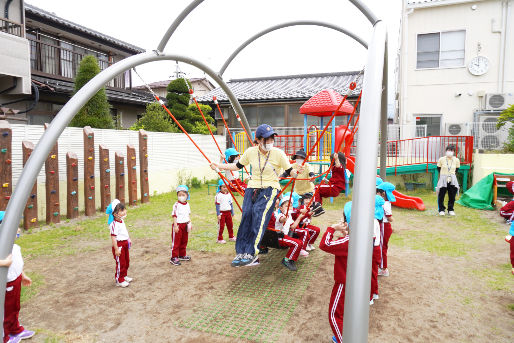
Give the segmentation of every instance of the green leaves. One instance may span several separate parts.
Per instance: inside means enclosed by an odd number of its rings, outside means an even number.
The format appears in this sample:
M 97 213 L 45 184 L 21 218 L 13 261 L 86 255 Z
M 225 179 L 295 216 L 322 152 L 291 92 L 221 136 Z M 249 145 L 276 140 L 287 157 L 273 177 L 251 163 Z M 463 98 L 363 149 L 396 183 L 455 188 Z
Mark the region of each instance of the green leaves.
M 514 105 L 511 105 L 511 106 L 503 111 L 500 115 L 497 122 L 497 127 L 498 129 L 502 127 L 507 123 L 512 123 L 512 125 L 509 129 L 509 133 L 507 141 L 504 144 L 504 150 L 507 152 L 514 152 Z

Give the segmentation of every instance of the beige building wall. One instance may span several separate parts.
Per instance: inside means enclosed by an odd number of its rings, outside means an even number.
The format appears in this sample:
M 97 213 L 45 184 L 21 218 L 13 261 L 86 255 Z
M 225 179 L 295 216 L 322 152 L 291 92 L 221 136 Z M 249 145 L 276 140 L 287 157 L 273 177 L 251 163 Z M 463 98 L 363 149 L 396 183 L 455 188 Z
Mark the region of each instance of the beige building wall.
M 473 177 L 472 184 L 474 185 L 478 182 L 484 177 L 488 175 L 493 172 L 506 173 L 510 173 L 514 174 L 514 154 L 480 154 L 474 153 L 473 172 Z
M 419 7 L 413 6 L 405 8 L 402 23 L 402 35 L 399 88 L 399 124 L 414 124 L 418 115 L 441 115 L 441 135 L 445 134 L 444 129 L 446 123 L 465 123 L 475 121 L 474 112 L 483 109 L 484 102 L 483 93 L 514 93 L 514 30 L 513 1 L 509 1 L 510 22 L 506 26 L 506 33 L 510 40 L 506 42 L 505 55 L 504 81 L 502 86 L 500 81 L 501 57 L 501 35 L 498 31 L 502 28 L 502 0 L 472 1 L 450 1 L 441 2 L 451 5 Z M 464 65 L 459 67 L 424 69 L 417 69 L 417 35 L 421 34 L 457 30 L 465 30 L 465 52 Z M 477 55 L 489 58 L 489 70 L 485 75 L 473 76 L 468 70 L 468 64 Z

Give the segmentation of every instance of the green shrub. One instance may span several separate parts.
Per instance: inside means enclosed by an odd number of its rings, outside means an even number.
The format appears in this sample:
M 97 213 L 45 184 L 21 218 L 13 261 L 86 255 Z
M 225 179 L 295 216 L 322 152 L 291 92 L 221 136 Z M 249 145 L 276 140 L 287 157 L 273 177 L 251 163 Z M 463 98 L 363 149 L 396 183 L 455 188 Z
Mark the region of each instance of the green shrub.
M 194 188 L 200 188 L 202 184 L 202 182 L 199 178 L 195 177 L 192 177 L 191 180 L 191 187 Z
M 514 105 L 511 105 L 511 106 L 503 111 L 500 115 L 498 119 L 497 126 L 498 129 L 502 127 L 507 123 L 511 123 L 512 124 L 509 130 L 508 138 L 503 147 L 505 152 L 514 152 Z
M 79 127 L 89 126 L 93 128 L 114 129 L 114 122 L 110 113 L 110 108 L 105 91 L 105 88 L 101 88 L 79 111 L 75 116 L 70 123 L 70 126 Z M 87 83 L 101 71 L 95 56 L 89 55 L 84 57 L 80 63 L 76 78 L 75 77 L 74 93 L 76 93 Z
M 143 129 L 148 131 L 163 132 L 181 132 L 174 124 L 166 111 L 162 107 L 159 103 L 155 102 L 147 105 L 145 111 L 142 116 L 130 129 L 135 130 Z

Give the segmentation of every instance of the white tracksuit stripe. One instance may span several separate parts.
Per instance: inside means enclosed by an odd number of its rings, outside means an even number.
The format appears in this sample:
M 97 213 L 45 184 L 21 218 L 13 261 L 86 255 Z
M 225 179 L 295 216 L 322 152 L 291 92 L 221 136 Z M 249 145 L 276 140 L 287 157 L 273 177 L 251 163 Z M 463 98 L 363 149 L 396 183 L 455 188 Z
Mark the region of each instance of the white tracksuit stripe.
M 343 284 L 339 284 L 338 290 L 332 306 L 331 313 L 331 320 L 334 327 L 336 331 L 337 337 L 337 341 L 339 342 L 343 342 L 343 338 L 336 321 L 334 315 L 338 305 L 340 296 L 344 286 Z

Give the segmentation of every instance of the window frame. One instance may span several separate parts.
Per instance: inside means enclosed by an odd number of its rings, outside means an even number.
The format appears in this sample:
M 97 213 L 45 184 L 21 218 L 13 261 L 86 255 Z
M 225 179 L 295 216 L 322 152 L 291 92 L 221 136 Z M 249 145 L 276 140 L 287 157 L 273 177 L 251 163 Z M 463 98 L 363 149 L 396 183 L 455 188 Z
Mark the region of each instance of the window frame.
M 415 45 L 416 55 L 415 66 L 414 70 L 417 71 L 429 70 L 448 69 L 466 68 L 466 47 L 467 29 L 454 29 L 452 30 L 432 31 L 428 32 L 418 33 L 416 35 Z M 464 51 L 463 66 L 452 66 L 440 67 L 441 58 L 441 40 L 442 42 L 441 35 L 442 33 L 455 32 L 464 31 Z M 418 39 L 419 35 L 434 34 L 439 33 L 439 58 L 438 60 L 439 66 L 437 67 L 418 68 Z

